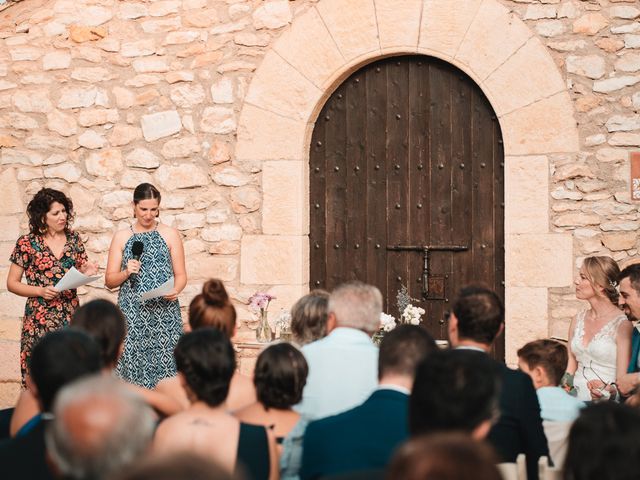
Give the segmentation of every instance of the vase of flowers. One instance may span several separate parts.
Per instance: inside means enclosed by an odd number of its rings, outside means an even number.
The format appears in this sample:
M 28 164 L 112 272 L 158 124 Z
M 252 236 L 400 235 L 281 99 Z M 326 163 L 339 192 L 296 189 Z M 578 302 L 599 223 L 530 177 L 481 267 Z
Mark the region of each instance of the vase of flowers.
M 419 325 L 425 312 L 423 308 L 414 306 L 409 303 L 405 307 L 398 322 L 392 315 L 382 312 L 380 318 L 380 328 L 376 331 L 372 337 L 373 342 L 379 345 L 384 337 L 385 333 L 392 331 L 399 324 L 404 324 Z
M 271 342 L 273 339 L 273 332 L 268 321 L 268 308 L 270 301 L 277 297 L 265 292 L 256 292 L 249 300 L 250 308 L 259 315 L 259 322 L 256 331 L 256 338 L 258 342 L 265 343 Z

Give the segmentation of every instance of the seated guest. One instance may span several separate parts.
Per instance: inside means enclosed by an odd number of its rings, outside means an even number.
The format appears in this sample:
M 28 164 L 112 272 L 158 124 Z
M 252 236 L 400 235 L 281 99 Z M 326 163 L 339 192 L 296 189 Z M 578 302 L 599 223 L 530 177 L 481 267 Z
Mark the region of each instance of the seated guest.
M 387 471 L 386 479 L 391 480 L 503 480 L 497 467 L 495 454 L 489 446 L 471 439 L 466 435 L 459 433 L 448 433 L 416 437 L 405 444 L 395 454 Z
M 640 319 L 640 263 L 635 263 L 628 266 L 622 270 L 618 278 L 619 286 L 619 305 L 623 310 L 629 321 L 634 324 L 632 335 L 631 354 L 629 365 L 625 372 L 618 372 L 616 383 L 621 394 L 625 397 L 631 396 L 637 391 L 640 384 L 640 325 L 638 322 Z
M 37 480 L 54 478 L 47 463 L 44 435 L 46 424 L 50 421 L 52 408 L 55 396 L 62 387 L 83 376 L 99 372 L 102 367 L 100 351 L 98 345 L 85 333 L 69 329 L 63 329 L 46 334 L 33 349 L 30 365 L 30 389 L 34 396 L 43 418 L 28 432 L 23 436 L 0 442 L 0 455 L 1 475 L 4 480 Z
M 72 317 L 72 327 L 83 331 L 93 338 L 100 347 L 104 370 L 109 373 L 114 370 L 122 353 L 126 331 L 126 325 L 124 317 L 118 306 L 106 299 L 96 299 L 83 305 L 75 311 Z M 11 426 L 17 435 L 25 434 L 37 419 L 38 408 L 33 396 L 28 389 L 22 392 L 16 407 Z M 127 384 L 129 388 L 137 393 L 162 416 L 174 414 L 182 410 L 182 406 L 169 396 L 132 384 Z
M 302 401 L 295 409 L 308 418 L 321 418 L 345 411 L 363 402 L 376 388 L 378 349 L 371 340 L 371 336 L 379 327 L 382 308 L 382 295 L 376 287 L 355 281 L 342 284 L 331 293 L 328 304 L 327 331 L 329 336 L 303 346 L 302 350 L 309 366 L 309 374 Z
M 462 432 L 478 440 L 484 439 L 490 430 L 492 421 L 496 419 L 500 383 L 499 372 L 494 361 L 487 356 L 468 351 L 449 350 L 436 352 L 430 355 L 418 366 L 409 403 L 409 429 L 412 436 L 442 432 Z
M 300 401 L 308 372 L 308 368 L 305 358 L 297 348 L 287 343 L 279 343 L 268 347 L 260 354 L 255 365 L 254 380 L 258 402 L 233 413 L 242 422 L 266 426 L 272 430 L 279 445 L 280 459 L 280 475 L 281 479 L 296 478 L 299 471 L 302 451 L 302 437 L 308 421 L 291 408 Z
M 540 405 L 544 431 L 547 438 L 551 458 L 556 466 L 562 465 L 566 452 L 568 432 L 572 422 L 578 417 L 581 409 L 585 406 L 584 402 L 568 394 L 564 389 L 559 386 L 567 366 L 568 358 L 567 348 L 559 342 L 547 339 L 543 339 L 528 343 L 517 352 L 520 369 L 531 377 Z
M 50 423 L 45 434 L 47 449 L 57 469 L 65 479 L 82 480 L 105 480 L 122 471 L 147 452 L 152 439 L 155 427 L 155 414 L 141 397 L 127 388 L 127 384 L 111 376 L 97 375 L 81 379 L 63 388 L 56 398 L 53 411 L 54 417 Z
M 548 455 L 547 441 L 543 429 L 538 400 L 530 377 L 522 372 L 510 369 L 500 362 L 502 388 L 500 395 L 500 418 L 490 431 L 488 439 L 496 449 L 500 462 L 515 462 L 519 453 L 525 453 L 527 462 L 527 472 L 529 480 L 536 480 L 538 476 L 538 457 Z M 493 343 L 504 328 L 504 307 L 498 296 L 491 290 L 481 286 L 471 286 L 462 289 L 458 298 L 454 303 L 448 326 L 449 339 L 453 348 L 470 350 L 480 356 L 485 356 L 491 349 Z
M 210 279 L 203 286 L 202 292 L 194 297 L 189 306 L 188 314 L 190 331 L 206 327 L 214 327 L 221 331 L 231 338 L 236 334 L 236 311 L 221 280 L 215 279 Z M 252 404 L 256 402 L 256 393 L 251 379 L 238 372 L 234 372 L 226 405 L 231 412 Z M 177 377 L 161 380 L 156 387 L 156 391 L 167 395 L 179 402 L 186 409 L 189 405 L 189 400 Z
M 182 452 L 164 456 L 149 456 L 136 464 L 121 475 L 117 476 L 112 480 L 234 480 L 241 480 L 245 478 L 238 475 L 233 476 L 209 459 L 200 455 L 187 452 Z
M 203 455 L 213 460 L 230 473 L 243 468 L 249 473 L 249 478 L 255 480 L 278 479 L 278 465 L 275 438 L 265 427 L 241 423 L 229 413 L 225 402 L 236 366 L 234 349 L 227 335 L 214 328 L 200 328 L 183 336 L 179 341 L 174 352 L 179 379 L 191 403 L 188 409 L 164 420 L 158 427 L 154 441 L 154 450 L 159 454 L 187 451 Z
M 638 478 L 640 470 L 640 413 L 638 409 L 614 402 L 604 402 L 587 406 L 573 424 L 569 434 L 569 443 L 564 466 L 564 479 L 579 480 L 629 480 Z
M 437 350 L 435 342 L 423 328 L 411 325 L 401 325 L 384 336 L 381 344 L 378 364 L 379 386 L 363 404 L 346 412 L 310 423 L 304 437 L 302 466 L 300 474 L 301 479 L 314 479 L 360 471 L 368 471 L 371 476 L 376 469 L 380 472 L 385 468 L 394 449 L 408 437 L 407 424 L 407 414 L 409 395 L 413 383 L 416 367 L 423 359 Z
M 294 340 L 298 345 L 303 346 L 316 340 L 323 338 L 327 335 L 327 313 L 329 293 L 324 290 L 318 289 L 312 291 L 298 300 L 291 309 L 291 328 Z

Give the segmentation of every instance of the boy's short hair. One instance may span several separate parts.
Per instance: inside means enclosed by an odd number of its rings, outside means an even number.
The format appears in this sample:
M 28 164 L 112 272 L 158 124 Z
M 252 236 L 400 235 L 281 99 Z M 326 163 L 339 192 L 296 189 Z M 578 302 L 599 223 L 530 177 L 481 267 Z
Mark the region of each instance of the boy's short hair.
M 548 339 L 542 339 L 530 342 L 525 345 L 517 351 L 517 356 L 528 365 L 529 369 L 539 367 L 544 370 L 548 378 L 555 386 L 559 385 L 567 367 L 568 359 L 568 355 L 566 346 L 559 342 Z

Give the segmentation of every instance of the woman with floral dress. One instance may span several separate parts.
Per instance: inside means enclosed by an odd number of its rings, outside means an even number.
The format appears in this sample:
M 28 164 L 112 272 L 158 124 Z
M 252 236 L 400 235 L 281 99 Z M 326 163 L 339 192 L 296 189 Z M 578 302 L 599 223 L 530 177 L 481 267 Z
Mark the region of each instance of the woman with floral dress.
M 30 232 L 20 237 L 10 257 L 11 264 L 7 279 L 7 289 L 16 295 L 27 297 L 22 328 L 20 360 L 23 387 L 24 386 L 31 352 L 36 343 L 47 333 L 67 325 L 78 304 L 78 299 L 76 289 L 59 292 L 53 286 L 73 267 L 90 276 L 97 272 L 97 266 L 88 262 L 83 242 L 78 234 L 69 228 L 74 215 L 72 201 L 62 192 L 48 188 L 42 188 L 30 201 L 27 208 Z M 26 283 L 21 282 L 24 275 Z

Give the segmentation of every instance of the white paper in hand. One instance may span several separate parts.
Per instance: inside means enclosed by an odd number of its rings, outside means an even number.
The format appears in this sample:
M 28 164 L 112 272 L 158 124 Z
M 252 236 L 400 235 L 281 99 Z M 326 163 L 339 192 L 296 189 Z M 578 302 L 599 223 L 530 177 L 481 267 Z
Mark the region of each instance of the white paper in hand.
M 54 286 L 59 292 L 63 291 L 77 288 L 88 284 L 100 278 L 100 276 L 96 276 L 92 277 L 85 275 L 80 272 L 74 267 L 70 268 L 62 279 Z
M 141 295 L 141 301 L 145 301 L 151 299 L 164 296 L 172 292 L 174 288 L 174 278 L 172 275 L 167 281 L 158 287 L 149 291 L 145 292 Z

